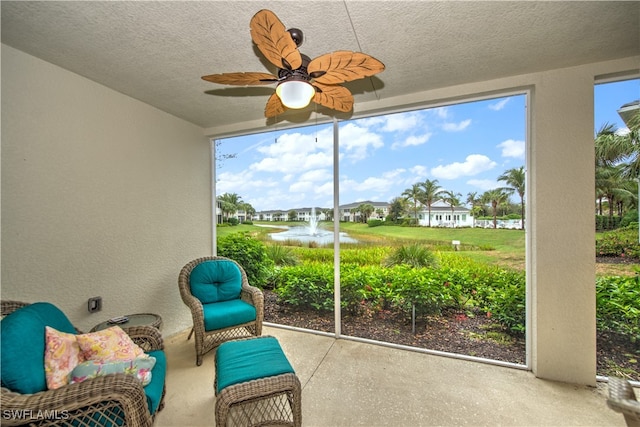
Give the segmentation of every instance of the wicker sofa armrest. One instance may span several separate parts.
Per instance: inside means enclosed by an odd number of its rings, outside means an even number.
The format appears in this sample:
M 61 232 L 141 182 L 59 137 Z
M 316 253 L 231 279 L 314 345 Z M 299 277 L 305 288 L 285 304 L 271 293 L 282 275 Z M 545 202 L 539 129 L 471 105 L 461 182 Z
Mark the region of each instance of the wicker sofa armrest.
M 0 315 L 6 316 L 12 313 L 20 308 L 30 305 L 31 303 L 22 302 L 18 301 L 6 300 L 0 300 Z
M 120 416 L 125 425 L 132 427 L 152 426 L 152 418 L 148 410 L 146 397 L 141 383 L 131 375 L 117 373 L 98 377 L 74 384 L 70 384 L 57 389 L 31 394 L 19 394 L 5 388 L 1 388 L 2 425 L 11 426 L 30 424 L 31 425 L 55 425 L 63 421 L 68 424 L 89 425 L 97 426 L 122 424 L 116 420 Z M 78 421 L 84 418 L 84 423 Z
M 136 344 L 142 348 L 146 352 L 157 350 L 164 350 L 164 345 L 162 335 L 155 327 L 149 326 L 134 326 L 130 327 L 124 327 L 122 328 Z

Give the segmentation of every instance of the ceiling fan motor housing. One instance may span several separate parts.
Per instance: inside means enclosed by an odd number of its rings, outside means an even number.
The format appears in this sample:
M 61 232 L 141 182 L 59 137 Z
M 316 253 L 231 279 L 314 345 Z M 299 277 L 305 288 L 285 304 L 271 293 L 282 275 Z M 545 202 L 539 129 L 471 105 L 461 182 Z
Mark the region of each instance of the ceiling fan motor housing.
M 284 68 L 280 68 L 278 72 L 278 77 L 280 81 L 289 81 L 293 80 L 310 82 L 311 78 L 307 71 L 308 64 L 312 61 L 307 55 L 301 54 L 302 62 L 301 66 L 294 70 Z

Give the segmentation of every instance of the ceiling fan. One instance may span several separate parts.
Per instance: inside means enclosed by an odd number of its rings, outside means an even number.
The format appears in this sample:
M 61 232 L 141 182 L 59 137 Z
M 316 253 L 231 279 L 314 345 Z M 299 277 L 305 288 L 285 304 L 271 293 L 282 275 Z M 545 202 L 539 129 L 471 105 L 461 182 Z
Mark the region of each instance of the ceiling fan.
M 250 21 L 250 30 L 252 39 L 266 59 L 278 68 L 278 75 L 258 72 L 244 72 L 226 73 L 203 76 L 204 80 L 216 83 L 243 86 L 277 84 L 276 91 L 268 100 L 265 109 L 265 117 L 270 118 L 285 112 L 287 108 L 298 109 L 306 107 L 311 101 L 337 111 L 348 112 L 353 108 L 353 96 L 349 90 L 339 84 L 374 75 L 384 70 L 384 64 L 372 56 L 360 52 L 338 51 L 322 55 L 312 60 L 307 56 L 299 52 L 298 47 L 303 43 L 303 34 L 301 30 L 294 28 L 287 30 L 275 14 L 271 11 L 264 9 L 256 13 Z

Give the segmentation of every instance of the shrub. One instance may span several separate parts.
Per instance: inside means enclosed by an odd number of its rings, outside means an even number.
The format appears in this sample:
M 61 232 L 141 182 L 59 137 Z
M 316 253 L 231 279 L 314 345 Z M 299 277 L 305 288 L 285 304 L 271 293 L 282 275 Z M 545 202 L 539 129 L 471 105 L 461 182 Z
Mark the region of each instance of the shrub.
M 217 254 L 234 260 L 240 264 L 246 272 L 249 283 L 260 288 L 264 287 L 270 272 L 273 266 L 273 261 L 268 257 L 266 247 L 263 243 L 253 238 L 247 233 L 234 233 L 218 239 L 217 244 Z
M 435 267 L 437 264 L 436 256 L 427 247 L 417 244 L 413 244 L 407 246 L 403 245 L 396 249 L 390 256 L 385 259 L 384 264 L 385 266 L 389 267 L 402 264 L 411 266 L 412 267 Z
M 282 302 L 296 307 L 305 308 L 307 307 L 322 311 L 333 311 L 333 283 L 334 271 L 332 265 L 321 263 L 310 263 L 306 265 L 282 267 L 274 274 L 274 291 L 278 296 Z
M 384 224 L 384 221 L 379 219 L 370 219 L 367 224 L 368 224 L 369 227 L 375 227 L 380 226 Z
M 640 244 L 638 241 L 638 229 L 632 225 L 600 234 L 596 240 L 596 255 L 607 257 L 626 257 L 635 259 L 640 257 Z
M 285 246 L 279 245 L 270 245 L 266 247 L 266 252 L 268 257 L 273 261 L 274 265 L 279 266 L 287 266 L 296 265 L 300 262 L 298 258 L 291 248 Z
M 634 277 L 601 277 L 596 279 L 596 310 L 597 326 L 598 330 L 606 330 L 626 336 L 633 342 L 640 342 L 640 272 Z
M 500 269 L 496 269 L 488 278 L 488 282 L 479 287 L 477 292 L 478 298 L 483 304 L 483 308 L 487 315 L 496 319 L 508 328 L 514 333 L 521 334 L 525 333 L 526 317 L 526 285 L 524 272 Z
M 232 226 L 235 226 L 239 224 L 239 220 L 238 219 L 234 217 L 231 217 L 227 219 L 226 222 Z

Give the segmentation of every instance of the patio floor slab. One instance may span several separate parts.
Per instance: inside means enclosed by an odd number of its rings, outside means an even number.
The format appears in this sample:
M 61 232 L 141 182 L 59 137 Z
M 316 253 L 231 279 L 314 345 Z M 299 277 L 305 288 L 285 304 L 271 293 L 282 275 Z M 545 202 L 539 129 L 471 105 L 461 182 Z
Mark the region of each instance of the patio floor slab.
M 577 386 L 538 379 L 528 371 L 398 349 L 377 345 L 266 326 L 262 334 L 277 337 L 302 383 L 302 413 L 304 426 L 612 426 L 625 426 L 623 416 L 606 407 L 606 384 L 599 384 L 597 388 Z M 155 426 L 210 426 L 215 424 L 214 410 L 215 398 L 213 389 L 214 371 L 214 352 L 205 355 L 202 366 L 196 367 L 193 339 L 188 341 L 186 331 L 165 340 L 168 363 L 167 391 L 165 409 L 157 415 Z

